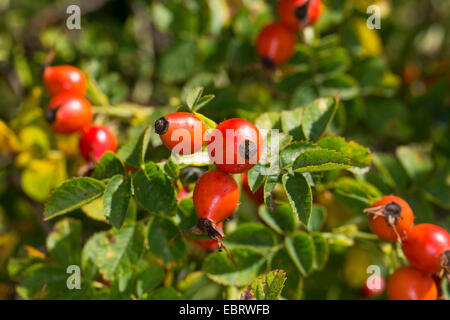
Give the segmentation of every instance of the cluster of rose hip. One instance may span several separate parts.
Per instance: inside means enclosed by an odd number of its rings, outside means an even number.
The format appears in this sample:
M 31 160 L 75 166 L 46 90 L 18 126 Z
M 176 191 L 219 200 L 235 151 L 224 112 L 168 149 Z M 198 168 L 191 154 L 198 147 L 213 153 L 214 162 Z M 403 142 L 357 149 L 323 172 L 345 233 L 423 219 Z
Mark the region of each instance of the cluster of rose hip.
M 401 198 L 393 195 L 388 195 L 375 202 L 371 207 L 365 210 L 369 216 L 369 224 L 371 231 L 383 240 L 392 242 L 397 241 L 401 242 L 402 249 L 411 266 L 398 268 L 388 279 L 387 288 L 387 295 L 390 300 L 436 300 L 438 296 L 438 286 L 444 276 L 450 277 L 450 235 L 446 230 L 436 225 L 427 223 L 414 225 L 414 214 L 408 203 Z
M 91 124 L 93 117 L 93 113 L 91 104 L 84 96 L 87 89 L 87 79 L 83 72 L 77 68 L 69 65 L 62 65 L 58 66 L 44 66 L 43 75 L 43 82 L 48 92 L 52 97 L 50 103 L 45 112 L 45 116 L 53 131 L 62 134 L 72 134 L 77 132 L 81 132 L 79 143 L 80 152 L 87 162 L 97 162 L 106 151 L 115 152 L 117 147 L 117 140 L 113 132 L 105 126 Z
M 264 27 L 260 32 L 257 39 L 257 51 L 261 59 L 263 66 L 269 69 L 273 68 L 277 65 L 284 63 L 292 57 L 295 51 L 296 37 L 296 32 L 307 26 L 313 25 L 317 20 L 321 14 L 322 10 L 321 0 L 280 0 L 278 4 L 278 14 L 281 22 L 271 23 Z
M 235 118 L 224 121 L 219 124 L 212 130 L 208 131 L 205 125 L 195 114 L 186 112 L 177 112 L 167 115 L 155 121 L 155 132 L 160 135 L 162 143 L 175 154 L 188 155 L 200 151 L 205 144 L 209 157 L 217 169 L 211 170 L 203 174 L 196 183 L 193 193 L 193 202 L 198 218 L 197 226 L 183 232 L 206 235 L 214 242 L 205 242 L 202 247 L 215 248 L 214 241 L 218 248 L 225 248 L 222 242 L 224 236 L 222 222 L 234 212 L 238 204 L 239 198 L 239 188 L 235 180 L 230 174 L 244 174 L 258 162 L 263 148 L 263 139 L 257 127 L 247 120 Z

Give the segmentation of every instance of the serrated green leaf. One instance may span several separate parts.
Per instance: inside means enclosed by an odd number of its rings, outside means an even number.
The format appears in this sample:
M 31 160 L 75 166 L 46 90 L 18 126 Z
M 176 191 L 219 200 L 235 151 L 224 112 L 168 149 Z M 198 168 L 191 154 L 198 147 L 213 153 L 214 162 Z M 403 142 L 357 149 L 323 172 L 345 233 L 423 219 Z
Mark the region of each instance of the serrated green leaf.
M 286 280 L 286 272 L 282 270 L 274 270 L 264 275 L 253 281 L 251 285 L 251 289 L 252 293 L 257 300 L 274 300 L 278 299 L 284 287 L 284 284 Z
M 268 209 L 265 205 L 261 205 L 258 210 L 259 217 L 264 221 L 267 225 L 278 233 L 282 235 L 288 234 L 292 232 L 296 229 L 297 222 L 294 213 L 289 205 L 281 205 L 277 206 L 273 212 Z
M 285 271 L 287 276 L 284 287 L 282 291 L 282 296 L 289 299 L 296 300 L 301 299 L 302 290 L 302 286 L 303 282 L 301 274 L 296 266 L 290 257 L 285 248 L 281 248 L 271 257 L 270 264 L 270 269 L 281 269 Z
M 167 217 L 153 217 L 149 222 L 146 233 L 149 249 L 154 256 L 162 260 L 165 266 L 169 268 L 184 259 L 186 255 L 186 247 L 181 236 L 176 237 L 171 241 L 173 237 L 177 235 L 180 231 L 173 220 Z
M 258 249 L 269 249 L 276 245 L 276 240 L 275 236 L 270 229 L 267 228 L 260 224 L 254 223 L 244 223 L 224 238 L 226 246 L 230 248 L 241 246 L 247 246 L 252 247 Z
M 215 95 L 211 94 L 207 95 L 205 95 L 200 98 L 197 102 L 193 110 L 197 112 L 198 111 L 205 106 L 213 99 L 215 98 Z
M 74 219 L 66 218 L 57 222 L 48 236 L 46 242 L 47 250 L 51 257 L 61 266 L 66 267 L 70 265 L 79 265 L 81 249 L 81 225 L 80 221 Z
M 202 95 L 204 88 L 202 87 L 197 87 L 195 88 L 189 92 L 186 98 L 186 102 L 188 107 L 193 111 L 198 101 Z
M 150 291 L 158 286 L 163 282 L 164 278 L 164 270 L 161 266 L 157 265 L 149 265 L 144 271 L 139 274 L 136 284 L 136 289 L 138 296 L 142 296 L 145 293 Z
M 289 135 L 293 136 L 294 140 L 300 140 L 305 139 L 303 132 L 301 127 L 305 108 L 297 108 L 293 110 L 283 110 L 281 113 L 281 125 L 283 132 Z
M 348 141 L 341 137 L 326 137 L 322 139 L 317 143 L 321 148 L 337 151 L 347 157 L 351 161 L 353 165 L 360 167 L 366 167 L 371 165 L 372 157 L 368 148 L 364 147 L 353 141 Z
M 102 195 L 105 189 L 105 186 L 103 182 L 91 178 L 83 177 L 74 178 L 63 183 L 60 187 L 55 190 L 46 204 L 44 214 L 44 221 L 77 209 L 98 198 Z
M 145 167 L 137 172 L 133 180 L 134 194 L 137 201 L 146 209 L 153 213 L 160 213 L 173 214 L 176 208 L 176 195 L 171 181 L 157 165 L 152 162 L 147 162 Z
M 325 266 L 328 260 L 329 254 L 329 247 L 327 239 L 319 232 L 315 232 L 310 236 L 312 236 L 314 243 L 315 252 L 314 261 L 314 265 L 315 269 L 320 270 L 322 270 Z
M 285 190 L 292 208 L 299 218 L 299 219 L 304 225 L 308 225 L 312 209 L 312 195 L 310 186 L 306 179 L 302 174 L 298 173 L 294 173 L 293 175 L 289 174 L 283 175 L 282 180 L 283 186 Z
M 264 201 L 267 206 L 273 211 L 275 210 L 275 206 L 272 195 L 273 190 L 278 182 L 278 175 L 269 175 L 266 180 L 265 182 L 263 192 L 264 190 Z
M 309 149 L 316 149 L 320 148 L 316 145 L 312 143 L 304 141 L 299 141 L 301 142 L 295 142 L 291 144 L 290 144 L 283 149 L 282 150 L 280 154 L 280 164 L 282 168 L 286 168 L 293 165 L 294 162 L 297 157 L 303 152 Z
M 285 239 L 285 245 L 290 257 L 294 262 L 301 274 L 306 277 L 313 270 L 315 257 L 315 251 L 314 242 L 311 236 L 304 232 L 296 232 L 293 236 Z
M 265 263 L 263 255 L 255 249 L 246 247 L 242 247 L 229 250 L 237 264 L 235 265 L 225 252 L 216 252 L 209 255 L 204 261 L 202 269 L 212 280 L 220 284 L 226 285 L 241 286 L 249 284 L 259 273 L 263 268 Z
M 318 205 L 314 204 L 312 208 L 312 211 L 310 219 L 308 223 L 307 228 L 308 232 L 319 231 L 322 227 L 325 221 L 327 212 L 325 207 Z
M 120 229 L 114 229 L 107 234 L 103 234 L 102 240 L 96 239 L 98 241 L 98 247 L 96 251 L 96 264 L 103 277 L 108 280 L 117 279 L 124 275 L 128 274 L 137 264 L 143 252 L 144 246 L 144 239 L 143 232 L 138 224 L 133 226 L 125 226 Z
M 122 225 L 125 219 L 130 201 L 131 195 L 131 177 L 125 178 L 121 175 L 115 175 L 110 181 L 107 186 L 103 198 L 103 207 L 105 212 L 105 216 L 108 220 L 114 227 L 119 229 Z
M 366 205 L 370 205 L 376 200 L 382 198 L 382 193 L 375 187 L 369 183 L 364 181 L 359 181 L 352 178 L 347 177 L 343 177 L 338 180 L 335 185 L 335 189 L 336 193 L 349 198 L 360 201 Z
M 183 298 L 174 288 L 170 287 L 161 287 L 149 293 L 148 297 L 145 299 L 150 300 L 182 300 Z
M 164 163 L 162 167 L 166 175 L 173 180 L 177 179 L 179 176 L 180 171 L 179 166 L 175 162 L 172 157 L 168 157 L 170 158 Z
M 311 104 L 306 107 L 303 115 L 302 126 L 303 132 L 307 140 L 314 141 L 318 140 L 322 136 L 335 114 L 338 107 L 338 100 L 334 96 L 329 98 L 320 98 L 316 100 Z
M 92 174 L 93 178 L 101 180 L 110 178 L 115 175 L 122 174 L 120 175 L 125 175 L 125 168 L 123 163 L 119 157 L 114 153 L 107 151 L 103 155 L 100 159 L 95 168 Z
M 194 207 L 193 200 L 188 198 L 186 198 L 179 201 L 177 209 L 177 214 L 180 220 L 179 225 L 179 226 L 182 230 L 186 230 L 196 225 L 198 218 Z
M 310 149 L 301 153 L 295 160 L 293 166 L 293 170 L 300 173 L 309 172 L 326 171 L 331 170 L 344 169 L 352 167 L 351 161 L 343 155 L 337 152 L 332 150 L 320 149 Z
M 135 167 L 141 167 L 145 161 L 145 157 L 152 133 L 152 126 L 147 126 L 140 135 L 137 135 L 131 139 L 124 145 L 118 150 L 117 154 L 122 160 L 131 165 Z

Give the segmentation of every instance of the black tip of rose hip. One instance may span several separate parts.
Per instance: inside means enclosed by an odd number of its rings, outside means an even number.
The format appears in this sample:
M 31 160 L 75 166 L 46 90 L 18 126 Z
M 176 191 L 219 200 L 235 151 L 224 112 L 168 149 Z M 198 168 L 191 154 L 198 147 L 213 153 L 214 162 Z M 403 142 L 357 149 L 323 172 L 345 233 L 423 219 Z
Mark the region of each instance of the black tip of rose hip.
M 160 135 L 161 135 L 167 132 L 169 126 L 169 122 L 168 121 L 165 117 L 162 117 L 157 120 L 154 122 L 155 132 Z
M 302 5 L 297 7 L 294 12 L 296 17 L 300 20 L 304 20 L 307 16 L 308 11 L 309 1 L 306 2 L 306 3 Z
M 385 218 L 387 219 L 390 217 L 394 218 L 395 222 L 396 223 L 399 218 L 401 214 L 402 209 L 400 205 L 398 203 L 394 202 L 388 202 L 390 203 L 386 204 L 384 209 L 385 213 Z
M 261 63 L 264 68 L 269 70 L 273 70 L 275 67 L 275 62 L 271 59 L 266 57 L 261 60 Z
M 249 140 L 246 140 L 240 144 L 238 150 L 239 153 L 241 157 L 245 158 L 247 160 L 251 159 L 257 152 L 257 146 L 253 142 Z
M 44 114 L 45 118 L 49 124 L 51 124 L 56 120 L 56 116 L 58 109 L 62 106 L 60 105 L 56 106 L 58 107 L 52 108 L 48 108 L 46 109 Z

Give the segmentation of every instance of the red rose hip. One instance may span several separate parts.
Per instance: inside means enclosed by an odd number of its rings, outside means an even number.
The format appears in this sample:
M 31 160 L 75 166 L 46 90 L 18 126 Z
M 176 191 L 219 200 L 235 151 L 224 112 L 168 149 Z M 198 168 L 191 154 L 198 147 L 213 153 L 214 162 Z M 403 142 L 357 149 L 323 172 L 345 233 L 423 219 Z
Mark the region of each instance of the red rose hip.
M 64 134 L 69 134 L 80 130 L 86 126 L 89 125 L 93 117 L 92 106 L 88 100 L 81 96 L 70 93 L 64 93 L 59 95 L 58 95 L 51 100 L 49 105 L 45 112 L 45 116 L 53 131 Z
M 261 59 L 262 65 L 266 68 L 271 69 L 280 64 L 284 63 L 292 57 L 295 51 L 296 36 L 292 30 L 280 23 L 273 23 L 264 27 L 260 32 L 258 36 L 256 46 L 258 54 Z
M 208 153 L 214 164 L 222 171 L 226 173 L 242 173 L 247 171 L 253 167 L 258 161 L 263 149 L 263 139 L 257 127 L 247 120 L 241 119 L 230 119 L 221 123 L 212 131 L 211 136 L 207 144 Z
M 109 130 L 106 126 L 100 125 L 92 125 L 84 128 L 80 137 L 79 145 L 80 151 L 82 155 L 86 161 L 92 161 L 97 162 L 101 158 L 104 153 L 108 151 L 115 152 L 117 148 L 117 140 L 113 132 Z
M 414 219 L 414 215 L 408 204 L 402 198 L 392 195 L 388 195 L 373 203 L 372 207 L 364 210 L 369 216 L 369 226 L 372 232 L 385 241 L 394 241 L 396 240 L 401 241 L 406 235 L 409 229 L 413 226 Z
M 43 74 L 43 81 L 46 88 L 49 93 L 53 96 L 57 95 L 61 93 L 68 92 L 79 95 L 84 95 L 86 91 L 87 87 L 87 81 L 86 77 L 82 71 L 75 67 L 68 65 L 62 65 L 58 66 L 51 66 L 45 67 Z
M 448 273 L 450 273 L 450 235 L 446 230 L 436 225 L 426 223 L 417 225 L 409 230 L 405 239 L 402 244 L 402 248 L 405 255 L 411 264 L 416 268 L 422 271 L 432 273 L 437 273 L 443 269 Z
M 204 141 L 204 135 L 206 131 L 206 126 L 198 117 L 191 113 L 185 112 L 178 112 L 169 114 L 155 121 L 155 132 L 160 135 L 161 140 L 166 147 L 178 154 L 188 155 L 194 153 L 202 148 Z

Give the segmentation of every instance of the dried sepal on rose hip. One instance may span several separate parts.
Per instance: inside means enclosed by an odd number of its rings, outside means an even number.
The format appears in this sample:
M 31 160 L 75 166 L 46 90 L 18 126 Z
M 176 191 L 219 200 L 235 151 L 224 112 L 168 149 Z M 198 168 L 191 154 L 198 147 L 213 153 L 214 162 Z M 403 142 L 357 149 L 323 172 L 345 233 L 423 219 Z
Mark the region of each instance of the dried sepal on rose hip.
M 207 149 L 211 159 L 218 169 L 226 173 L 242 173 L 247 171 L 253 167 L 258 161 L 261 155 L 263 148 L 263 139 L 257 127 L 249 121 L 242 119 L 235 118 L 221 122 L 211 133 L 210 138 L 207 144 Z
M 280 23 L 272 23 L 262 28 L 257 38 L 256 46 L 257 52 L 261 60 L 262 66 L 267 69 L 274 69 L 276 65 L 280 65 L 290 59 L 295 54 L 296 35 L 292 30 Z
M 160 137 L 163 144 L 170 150 L 178 154 L 187 155 L 197 152 L 202 148 L 204 141 L 204 135 L 206 131 L 206 126 L 198 117 L 191 113 L 185 112 L 175 112 L 162 117 L 155 121 L 154 125 L 155 131 Z
M 389 300 L 437 300 L 438 294 L 437 286 L 432 278 L 427 274 L 421 271 L 411 267 L 403 267 L 398 269 L 389 277 L 387 285 L 387 296 Z
M 45 118 L 50 125 L 53 131 L 63 134 L 70 134 L 81 130 L 85 127 L 90 124 L 93 118 L 93 114 L 92 107 L 89 101 L 82 96 L 71 93 L 63 93 L 56 96 L 51 100 L 49 105 L 45 112 Z
M 413 226 L 414 218 L 413 212 L 408 204 L 402 198 L 392 195 L 388 195 L 373 203 L 371 207 L 364 210 L 365 213 L 368 213 L 369 219 L 369 226 L 372 232 L 385 241 L 397 241 L 401 242 L 410 228 Z
M 224 244 L 222 240 L 225 236 L 223 230 L 220 226 L 222 222 L 228 218 L 233 213 L 237 207 L 239 199 L 239 188 L 236 182 L 230 175 L 218 170 L 213 170 L 207 172 L 200 177 L 197 182 L 194 189 L 193 196 L 194 207 L 198 217 L 198 222 L 193 228 L 180 232 L 179 234 L 191 233 L 198 235 L 206 235 L 211 239 L 217 242 L 219 250 L 223 248 L 228 254 L 231 259 L 233 259 Z M 170 240 L 173 241 L 177 234 Z
M 422 224 L 418 224 L 409 230 L 405 239 L 402 244 L 402 248 L 405 255 L 409 262 L 416 268 L 422 271 L 432 273 L 437 273 L 439 272 L 442 277 L 445 273 L 448 277 L 450 274 L 450 235 L 446 230 L 436 225 L 426 223 Z

